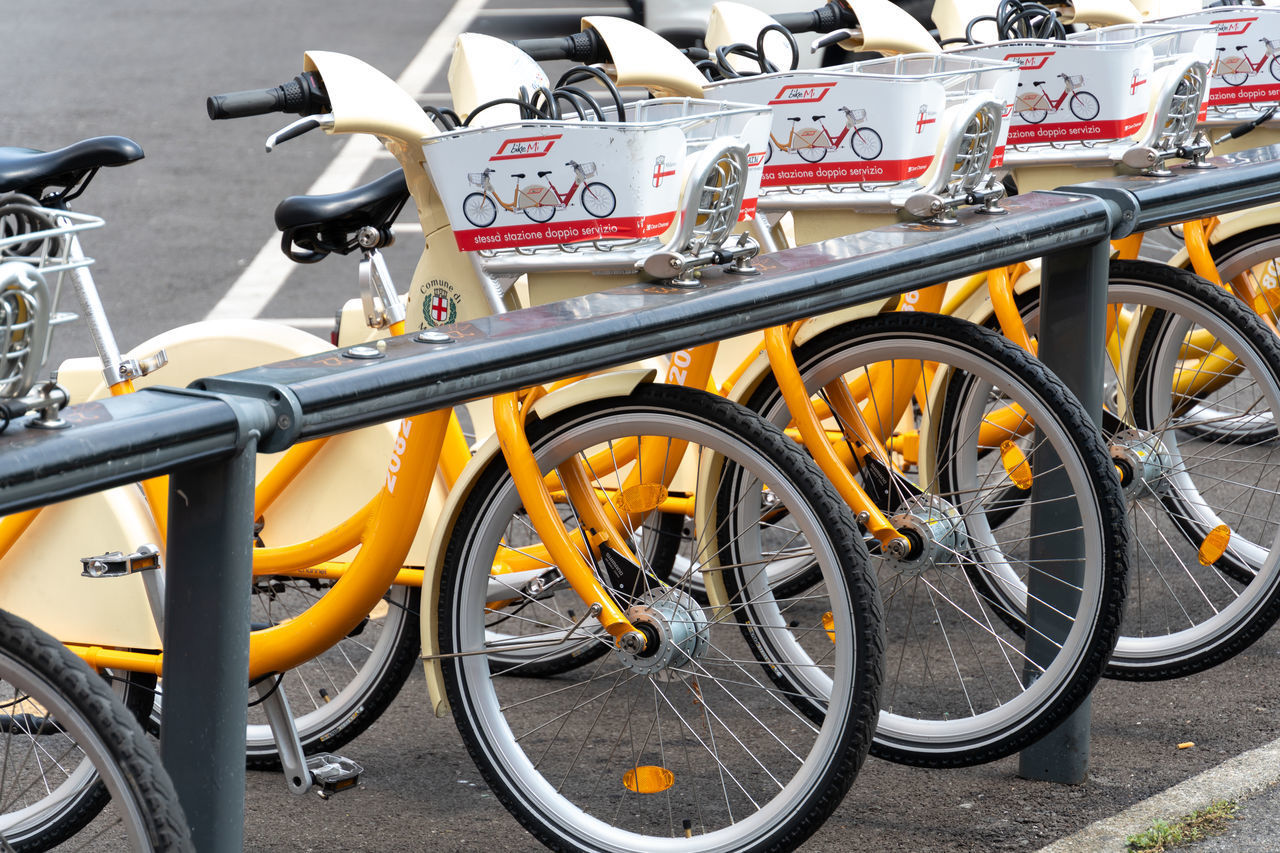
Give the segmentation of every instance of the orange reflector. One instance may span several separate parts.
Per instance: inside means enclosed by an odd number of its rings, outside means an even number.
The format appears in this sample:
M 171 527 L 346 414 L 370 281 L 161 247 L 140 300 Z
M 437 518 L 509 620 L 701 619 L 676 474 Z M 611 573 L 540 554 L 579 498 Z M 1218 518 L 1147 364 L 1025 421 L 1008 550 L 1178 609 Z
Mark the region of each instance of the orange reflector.
M 624 786 L 634 792 L 644 794 L 652 794 L 659 793 L 668 789 L 674 784 L 674 776 L 668 769 L 658 766 L 647 765 L 635 767 L 627 771 L 624 775 Z
M 1280 289 L 1272 288 L 1268 288 L 1260 291 L 1254 299 L 1254 308 L 1256 313 L 1264 315 L 1275 314 L 1280 306 Z
M 1006 440 L 1001 444 L 1000 449 L 1003 465 L 1006 471 L 1019 490 L 1026 490 L 1031 487 L 1033 478 L 1031 470 L 1024 453 L 1012 440 Z
M 1221 558 L 1227 547 L 1231 536 L 1230 528 L 1223 523 L 1210 531 L 1203 541 L 1198 551 L 1198 558 L 1201 565 L 1210 566 Z
M 642 513 L 649 512 L 657 508 L 668 497 L 668 491 L 665 486 L 660 483 L 644 483 L 630 486 L 622 490 L 618 498 L 619 507 L 626 513 Z
M 836 636 L 834 628 L 834 619 L 832 611 L 826 611 L 822 617 L 822 622 L 828 636 L 832 643 L 836 643 Z

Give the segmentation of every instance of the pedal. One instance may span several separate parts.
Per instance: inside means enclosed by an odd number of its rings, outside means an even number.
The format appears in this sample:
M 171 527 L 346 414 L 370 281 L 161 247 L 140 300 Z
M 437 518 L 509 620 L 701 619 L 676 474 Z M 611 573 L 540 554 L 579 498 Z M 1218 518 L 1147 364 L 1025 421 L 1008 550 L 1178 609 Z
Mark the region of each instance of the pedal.
M 306 764 L 318 794 L 324 799 L 328 799 L 332 794 L 355 787 L 363 770 L 362 766 L 350 759 L 336 755 L 321 753 L 308 758 Z
M 152 570 L 160 568 L 159 548 L 152 544 L 144 544 L 134 553 L 126 555 L 118 550 L 101 555 L 81 558 L 82 566 L 82 576 L 92 578 L 122 577 L 139 571 Z

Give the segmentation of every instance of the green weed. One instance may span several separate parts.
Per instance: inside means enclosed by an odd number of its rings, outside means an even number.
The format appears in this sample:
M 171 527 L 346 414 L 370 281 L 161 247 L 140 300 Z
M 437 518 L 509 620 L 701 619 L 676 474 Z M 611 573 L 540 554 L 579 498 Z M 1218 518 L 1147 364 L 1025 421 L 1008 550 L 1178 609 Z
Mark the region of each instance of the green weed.
M 1200 840 L 1225 831 L 1227 822 L 1235 819 L 1238 805 L 1234 800 L 1219 800 L 1206 807 L 1172 821 L 1157 820 L 1144 832 L 1129 836 L 1126 840 L 1128 850 L 1146 853 L 1160 853 L 1169 849 Z

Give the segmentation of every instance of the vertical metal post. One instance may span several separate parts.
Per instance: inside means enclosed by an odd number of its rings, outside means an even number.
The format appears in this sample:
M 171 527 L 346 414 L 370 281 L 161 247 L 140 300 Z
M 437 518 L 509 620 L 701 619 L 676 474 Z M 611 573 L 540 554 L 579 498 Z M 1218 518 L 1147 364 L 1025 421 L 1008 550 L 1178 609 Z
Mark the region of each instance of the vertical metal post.
M 248 664 L 249 604 L 252 564 L 255 439 L 253 435 L 233 458 L 171 474 L 164 632 L 163 713 L 161 751 L 164 764 L 173 781 L 191 827 L 196 849 L 204 853 L 243 849 L 244 768 Z
M 1081 401 L 1097 424 L 1101 423 L 1104 370 L 1105 319 L 1109 242 L 1105 241 L 1045 257 L 1040 296 L 1039 357 Z M 1028 614 L 1035 631 L 1028 631 L 1027 655 L 1034 661 L 1048 661 L 1056 650 L 1046 637 L 1061 639 L 1069 628 L 1059 614 L 1076 612 L 1079 595 L 1073 591 L 1086 567 L 1080 563 L 1062 563 L 1063 556 L 1082 553 L 1081 536 L 1073 531 L 1046 537 L 1034 535 L 1037 530 L 1054 529 L 1071 531 L 1079 521 L 1063 517 L 1065 502 L 1046 503 L 1044 499 L 1072 488 L 1065 477 L 1037 477 L 1033 489 L 1031 564 L 1056 567 L 1031 572 L 1028 581 Z M 1071 784 L 1086 782 L 1090 742 L 1091 698 L 1087 700 L 1057 728 L 1021 753 L 1018 774 L 1025 778 Z M 1037 471 L 1050 469 L 1049 460 L 1035 457 L 1033 464 Z

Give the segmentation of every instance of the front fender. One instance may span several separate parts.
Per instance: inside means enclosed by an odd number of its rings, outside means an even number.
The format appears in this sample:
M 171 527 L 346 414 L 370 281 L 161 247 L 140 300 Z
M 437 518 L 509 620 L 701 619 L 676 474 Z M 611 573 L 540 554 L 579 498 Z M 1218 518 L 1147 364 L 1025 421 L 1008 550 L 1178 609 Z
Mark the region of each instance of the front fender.
M 479 447 L 451 490 L 440 513 L 432 519 L 429 515 L 423 522 L 433 524 L 425 562 L 420 619 L 425 674 L 433 711 L 438 716 L 449 714 L 449 705 L 444 686 L 443 669 L 438 656 L 440 652 L 436 617 L 440 604 L 440 587 L 445 553 L 461 511 L 482 473 L 499 459 L 501 452 L 496 435 L 490 435 Z M 651 370 L 629 370 L 595 375 L 550 393 L 535 402 L 531 411 L 532 417 L 545 417 L 583 402 L 614 396 L 626 396 L 640 383 L 652 381 L 655 372 Z

